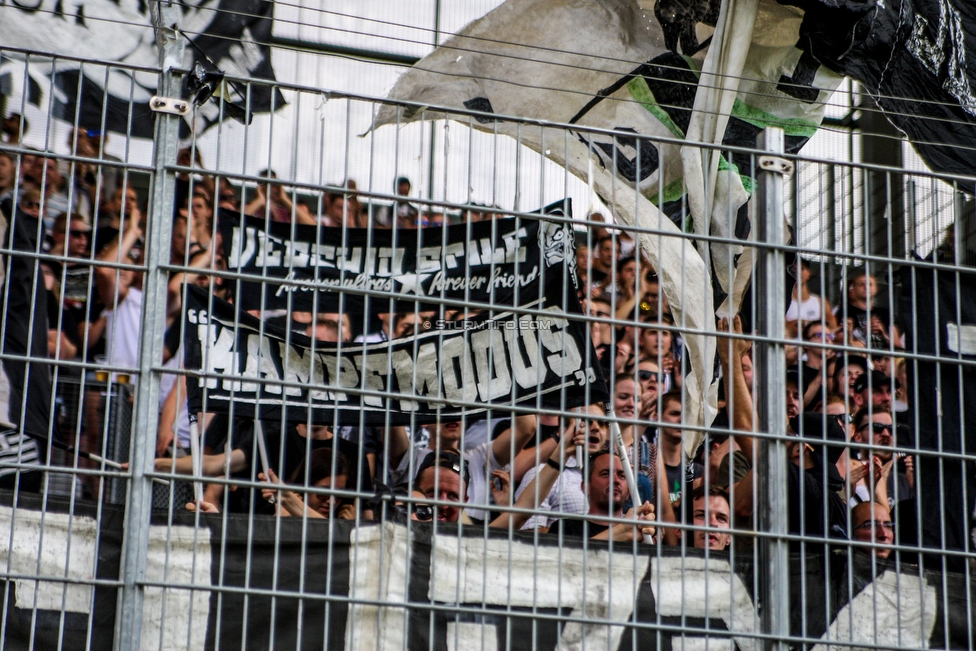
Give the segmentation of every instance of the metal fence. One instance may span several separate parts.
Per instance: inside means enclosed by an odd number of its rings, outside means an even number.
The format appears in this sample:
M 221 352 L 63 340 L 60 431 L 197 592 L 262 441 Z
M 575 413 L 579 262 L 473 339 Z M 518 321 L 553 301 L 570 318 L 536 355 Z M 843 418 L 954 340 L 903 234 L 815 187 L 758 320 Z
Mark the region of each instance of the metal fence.
M 714 148 L 753 192 L 742 210 L 728 201 L 726 234 L 693 232 L 687 200 L 670 197 L 663 172 L 650 190 L 615 179 L 612 192 L 634 197 L 640 217 L 601 215 L 570 200 L 572 146 L 608 142 L 611 162 L 642 165 L 645 144 L 661 152 L 682 141 L 500 116 L 493 128 L 478 105 L 466 111 L 278 83 L 289 104 L 338 110 L 346 137 L 315 145 L 329 156 L 290 176 L 230 172 L 228 159 L 258 137 L 270 152 L 283 129 L 296 146 L 321 138 L 270 116 L 267 129 L 217 127 L 217 162 L 199 159 L 196 138 L 180 141 L 180 112 L 156 111 L 151 165 L 111 159 L 80 118 L 47 126 L 47 150 L 0 142 L 0 163 L 10 160 L 12 184 L 5 201 L 3 362 L 9 406 L 0 453 L 0 574 L 4 580 L 0 648 L 289 649 L 973 648 L 972 559 L 974 335 L 972 180 L 785 154 L 782 131 L 768 128 L 755 148 Z M 714 320 L 724 296 L 713 277 L 752 278 L 732 326 Z M 390 186 L 418 156 L 443 195 Z M 323 176 L 363 155 L 382 172 L 357 181 Z M 499 191 L 489 206 L 455 190 L 480 173 Z M 390 123 L 359 138 L 349 116 L 385 112 Z M 166 68 L 156 94 L 179 98 L 187 70 Z M 57 68 L 59 59 L 0 49 L 14 60 Z M 183 40 L 174 35 L 160 50 L 165 61 L 180 60 Z M 261 82 L 238 78 L 247 95 Z

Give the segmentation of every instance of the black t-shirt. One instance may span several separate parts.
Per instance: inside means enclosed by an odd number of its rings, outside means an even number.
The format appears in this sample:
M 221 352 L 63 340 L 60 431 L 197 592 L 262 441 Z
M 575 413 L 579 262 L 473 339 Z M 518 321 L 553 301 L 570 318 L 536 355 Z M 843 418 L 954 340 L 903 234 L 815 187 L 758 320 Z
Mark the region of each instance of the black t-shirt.
M 583 538 L 591 538 L 608 530 L 609 527 L 586 520 L 572 519 L 561 519 L 556 521 L 550 529 L 550 533 L 558 534 L 560 532 L 566 536 L 575 536 Z
M 591 286 L 603 283 L 610 277 L 608 273 L 599 270 L 595 268 L 591 268 L 588 273 L 588 279 Z
M 665 464 L 665 469 L 667 477 L 668 489 L 672 503 L 680 498 L 683 490 L 685 473 L 685 465 L 673 466 Z M 704 467 L 701 463 L 693 462 L 694 479 L 701 477 L 704 473 Z
M 10 384 L 9 419 L 18 426 L 23 418 L 25 431 L 46 437 L 51 434 L 52 425 L 57 428 L 50 418 L 52 387 L 48 349 L 47 291 L 44 280 L 34 258 L 17 254 L 21 252 L 37 254 L 42 251 L 38 233 L 43 231 L 43 226 L 38 219 L 17 210 L 15 217 L 8 220 L 8 228 L 3 240 L 4 247 L 15 251 L 8 256 L 0 256 L 7 265 L 7 286 L 0 293 L 0 313 L 4 314 L 3 352 L 12 356 L 31 356 L 33 361 L 27 362 L 15 359 L 7 359 L 2 362 Z M 27 405 L 22 415 L 21 405 Z
M 67 309 L 62 310 L 57 297 L 53 292 L 47 291 L 47 304 L 48 326 L 51 330 L 57 329 L 60 325 L 61 330 L 72 344 L 80 347 L 81 342 L 74 311 Z
M 854 321 L 854 337 L 866 343 L 872 338 L 871 330 L 867 311 L 863 309 L 851 306 L 847 306 L 846 316 Z M 876 316 L 882 323 L 887 330 L 892 323 L 891 316 L 889 310 L 884 308 L 872 308 L 870 312 L 871 316 Z M 879 348 L 887 348 L 888 346 L 886 339 L 877 338 L 872 343 L 872 347 Z M 837 318 L 844 318 L 844 311 L 838 311 Z M 895 342 L 896 347 L 899 344 Z
M 792 371 L 797 373 L 802 385 L 800 388 L 800 396 L 801 400 L 814 380 L 821 371 L 805 364 L 789 366 L 788 371 Z M 804 406 L 811 406 L 819 402 L 822 396 L 814 395 L 809 404 Z M 821 377 L 821 391 L 825 383 Z
M 283 482 L 301 485 L 305 481 L 303 472 L 306 453 L 319 449 L 337 449 L 346 459 L 349 469 L 346 484 L 346 490 L 372 491 L 372 479 L 365 453 L 360 457 L 358 444 L 335 436 L 325 440 L 312 439 L 309 448 L 309 439 L 299 435 L 293 424 L 286 429 L 282 457 L 282 447 L 278 423 L 266 423 L 263 430 L 269 465 Z M 245 456 L 246 468 L 235 477 L 257 481 L 258 473 L 263 472 L 252 423 L 244 419 L 232 443 L 232 448 L 241 450 Z M 254 501 L 256 512 L 273 512 L 260 497 L 247 495 L 252 491 L 238 489 L 241 509 L 247 510 L 248 501 Z
M 66 265 L 62 298 L 63 310 L 66 316 L 70 314 L 73 321 L 79 343 L 84 333 L 82 326 L 86 323 L 94 323 L 99 319 L 105 309 L 100 300 L 92 266 L 87 264 Z M 93 361 L 95 356 L 105 353 L 104 337 L 83 351 L 83 356 L 89 361 Z
M 816 538 L 836 537 L 843 538 L 847 537 L 847 524 L 848 512 L 846 504 L 835 492 L 825 489 L 821 472 L 817 467 L 803 472 L 794 463 L 788 463 L 788 487 L 789 533 L 806 535 Z M 802 514 L 800 486 L 801 478 L 803 482 Z M 799 542 L 791 542 L 791 547 L 799 551 Z M 807 543 L 807 550 L 813 551 L 809 548 L 817 543 Z

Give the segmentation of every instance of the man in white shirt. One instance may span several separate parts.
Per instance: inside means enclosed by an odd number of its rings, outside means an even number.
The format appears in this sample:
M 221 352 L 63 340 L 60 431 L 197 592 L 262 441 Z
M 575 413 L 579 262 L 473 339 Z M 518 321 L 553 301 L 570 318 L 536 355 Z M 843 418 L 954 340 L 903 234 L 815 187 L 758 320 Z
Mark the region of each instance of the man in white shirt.
M 544 532 L 564 513 L 586 514 L 588 510 L 588 502 L 582 486 L 584 477 L 583 470 L 579 465 L 576 458 L 569 458 L 555 485 L 539 506 L 538 510 L 549 512 L 549 515 L 535 515 L 523 525 L 522 530 L 538 529 Z M 587 432 L 587 440 L 586 455 L 591 455 L 603 449 L 609 438 L 609 423 L 604 418 L 606 413 L 600 405 L 590 405 L 587 409 L 587 417 L 583 421 L 584 428 Z M 542 464 L 526 472 L 516 492 L 516 498 L 521 495 L 542 468 Z

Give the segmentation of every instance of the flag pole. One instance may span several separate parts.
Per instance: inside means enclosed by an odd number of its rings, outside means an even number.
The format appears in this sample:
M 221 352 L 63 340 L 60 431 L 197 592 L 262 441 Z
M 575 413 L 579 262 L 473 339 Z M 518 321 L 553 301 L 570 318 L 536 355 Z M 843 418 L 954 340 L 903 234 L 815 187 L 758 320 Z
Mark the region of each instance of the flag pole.
M 200 432 L 197 418 L 195 414 L 189 414 L 188 418 L 190 423 L 190 439 L 194 493 L 194 501 L 198 504 L 203 501 L 203 485 L 202 480 L 203 476 L 202 467 L 202 446 L 200 440 Z
M 257 444 L 259 457 L 266 480 L 270 483 L 271 479 L 269 472 L 269 464 L 267 450 L 263 430 L 263 426 L 260 419 L 255 419 L 254 424 L 254 431 Z
M 636 515 L 636 511 L 642 504 L 633 469 L 630 464 L 629 458 L 626 450 L 626 446 L 623 440 L 619 424 L 615 419 L 615 413 L 611 408 L 608 412 L 611 419 L 610 424 L 611 436 L 618 455 L 620 457 Z M 643 542 L 650 544 L 653 542 L 651 535 L 644 534 L 643 538 Z

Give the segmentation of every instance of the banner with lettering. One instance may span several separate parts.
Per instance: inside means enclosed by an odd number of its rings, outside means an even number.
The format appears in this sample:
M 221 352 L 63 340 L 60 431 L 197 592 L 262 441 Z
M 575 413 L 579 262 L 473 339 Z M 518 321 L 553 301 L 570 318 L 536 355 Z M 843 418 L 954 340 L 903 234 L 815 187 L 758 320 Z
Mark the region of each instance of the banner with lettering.
M 455 321 L 432 319 L 423 321 L 414 335 L 377 343 L 327 343 L 269 325 L 191 285 L 187 287 L 184 335 L 185 367 L 191 374 L 187 383 L 191 411 L 226 412 L 247 413 L 246 405 L 253 405 L 260 418 L 305 421 L 309 410 L 316 422 L 358 424 L 362 415 L 367 424 L 406 423 L 415 415 L 420 422 L 476 415 L 493 406 L 515 405 L 565 409 L 608 400 L 608 392 L 595 354 L 588 341 L 584 323 L 571 319 L 561 304 L 568 299 L 571 314 L 581 314 L 575 292 L 566 292 L 556 278 L 550 278 L 544 298 L 516 309 L 495 310 Z
M 571 224 L 521 217 L 414 230 L 350 229 L 276 223 L 223 210 L 218 219 L 229 270 L 246 275 L 237 283 L 237 302 L 244 310 L 283 309 L 337 313 L 340 293 L 344 296 L 344 310 L 354 314 L 364 310 L 366 292 L 372 293 L 369 312 L 377 313 L 418 309 L 436 309 L 442 300 L 455 302 L 456 307 L 470 303 L 521 304 L 539 298 L 543 273 L 550 268 L 565 265 L 566 277 L 558 282 L 575 285 L 575 251 Z M 541 209 L 539 213 L 556 216 L 572 215 L 568 198 Z

